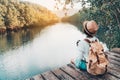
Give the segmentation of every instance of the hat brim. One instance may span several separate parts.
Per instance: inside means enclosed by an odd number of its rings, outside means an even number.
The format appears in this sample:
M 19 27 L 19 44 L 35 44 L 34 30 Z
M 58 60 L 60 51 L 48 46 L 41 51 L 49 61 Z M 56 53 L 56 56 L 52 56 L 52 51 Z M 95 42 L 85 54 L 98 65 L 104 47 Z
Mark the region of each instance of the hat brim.
M 91 32 L 87 29 L 87 23 L 90 21 L 86 21 L 83 23 L 83 27 L 86 33 L 92 36 L 96 34 Z

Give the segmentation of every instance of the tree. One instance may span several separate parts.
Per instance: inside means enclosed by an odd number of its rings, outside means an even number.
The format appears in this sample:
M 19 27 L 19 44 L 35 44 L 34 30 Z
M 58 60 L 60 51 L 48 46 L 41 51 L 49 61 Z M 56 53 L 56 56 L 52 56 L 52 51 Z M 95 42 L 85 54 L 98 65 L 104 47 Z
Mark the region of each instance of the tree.
M 92 20 L 92 19 L 96 21 L 100 27 L 99 32 L 98 30 L 97 36 L 100 40 L 106 43 L 107 43 L 108 47 L 111 48 L 116 47 L 120 47 L 120 42 L 119 44 L 120 38 L 120 1 L 118 0 L 72 0 L 73 4 L 75 5 L 76 2 L 80 2 L 81 3 L 83 8 L 80 10 L 79 11 L 79 16 L 80 14 L 79 18 L 76 19 L 81 23 L 81 25 L 80 23 L 81 26 L 83 21 L 88 20 Z M 73 19 L 72 17 L 71 19 Z
M 19 0 L 1 0 L 0 3 L 0 27 L 3 26 L 4 26 L 5 31 L 6 29 L 9 30 L 14 30 L 18 29 L 22 27 L 30 27 L 32 24 L 32 27 L 36 25 L 38 25 L 37 27 L 48 25 L 52 23 L 58 22 L 58 17 L 54 14 L 45 8 L 39 5 L 34 4 L 26 2 L 19 2 Z
M 90 16 L 95 20 L 97 21 L 100 26 L 101 29 L 102 27 L 101 32 L 101 34 L 99 30 L 99 32 L 100 34 L 98 35 L 102 34 L 103 31 L 102 30 L 106 31 L 103 33 L 106 35 L 100 35 L 102 36 L 101 39 L 102 40 L 107 43 L 108 43 L 108 47 L 110 48 L 115 47 L 120 47 L 120 42 L 119 44 L 120 36 L 120 15 L 119 17 L 120 13 L 120 1 L 118 0 L 96 0 L 98 1 L 92 0 L 88 0 L 88 3 L 89 1 L 91 8 L 90 6 L 90 10 L 93 12 L 89 12 L 92 14 Z M 99 38 L 101 37 L 99 36 L 98 36 Z

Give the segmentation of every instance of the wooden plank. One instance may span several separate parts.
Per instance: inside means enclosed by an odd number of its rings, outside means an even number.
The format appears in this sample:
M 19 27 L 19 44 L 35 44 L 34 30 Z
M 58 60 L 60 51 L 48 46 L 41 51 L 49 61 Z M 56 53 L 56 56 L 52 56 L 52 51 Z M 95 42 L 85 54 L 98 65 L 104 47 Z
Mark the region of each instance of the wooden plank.
M 120 69 L 120 63 L 115 61 L 116 60 L 111 60 L 113 59 L 109 60 L 109 62 L 108 66 L 111 67 L 116 67 Z
M 74 79 L 77 80 L 87 80 L 89 79 L 77 71 L 67 66 L 65 66 L 63 67 L 59 68 Z
M 108 73 L 110 74 L 108 78 L 110 79 L 108 80 L 120 80 L 120 54 L 118 53 L 112 52 L 108 52 L 108 56 L 110 63 L 108 67 Z
M 67 65 L 79 72 L 87 78 L 89 79 L 87 80 L 105 80 L 103 76 L 96 76 L 90 75 L 87 71 L 83 71 L 79 69 L 76 68 L 75 65 L 71 64 L 69 64 Z
M 116 61 L 116 63 L 117 61 L 119 65 L 120 57 L 120 56 L 112 54 L 109 54 L 108 57 L 109 61 L 112 60 Z
M 107 52 L 108 57 L 112 57 L 111 56 L 115 57 L 119 59 L 120 58 L 120 54 L 113 53 L 109 52 Z
M 28 79 L 25 80 L 44 80 L 40 74 L 39 74 L 37 75 L 36 75 Z
M 50 71 L 48 72 L 46 72 L 40 75 L 43 77 L 43 79 L 48 80 L 60 80 Z
M 34 80 L 44 80 L 40 74 L 39 74 L 35 76 L 33 76 Z
M 107 73 L 104 77 L 105 80 L 119 80 L 119 79 L 112 75 L 108 74 Z
M 120 71 L 116 70 L 118 69 L 108 68 L 108 73 L 109 73 L 114 76 L 120 79 Z
M 36 80 L 34 78 L 30 78 L 30 80 Z
M 114 69 L 118 69 L 119 72 L 120 70 L 120 66 L 119 66 L 111 63 L 107 66 Z
M 119 53 L 120 55 L 120 48 L 114 48 L 110 51 L 112 52 Z
M 117 61 L 113 59 L 110 59 L 109 61 L 110 63 L 108 64 L 112 64 L 120 66 L 120 62 Z
M 115 56 L 119 58 L 120 58 L 120 54 L 113 52 L 105 52 L 108 56 L 112 56 L 110 55 Z
M 56 74 L 57 78 L 59 78 L 61 80 L 74 80 L 74 79 L 61 70 L 60 69 L 57 69 L 52 71 L 54 74 L 55 76 Z
M 113 55 L 117 58 L 120 58 L 120 54 L 119 56 L 117 55 Z
M 109 54 L 108 58 L 109 60 L 112 59 L 117 61 L 120 62 L 120 58 L 118 58 L 112 55 L 110 56 Z
M 113 58 L 109 58 L 109 64 L 112 64 L 120 66 L 120 62 Z
M 112 65 L 112 67 L 118 67 L 119 69 L 120 63 L 120 54 L 117 54 L 112 52 L 108 52 L 105 54 L 108 54 L 108 58 L 110 63 L 108 64 L 111 65 Z M 115 66 L 113 66 L 113 65 L 114 65 Z

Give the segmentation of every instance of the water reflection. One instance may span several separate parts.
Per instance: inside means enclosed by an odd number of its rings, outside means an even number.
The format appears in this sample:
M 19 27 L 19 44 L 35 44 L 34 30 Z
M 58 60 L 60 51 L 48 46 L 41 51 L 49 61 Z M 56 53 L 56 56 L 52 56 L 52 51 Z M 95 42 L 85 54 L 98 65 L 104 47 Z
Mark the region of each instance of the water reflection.
M 15 49 L 21 47 L 19 46 L 24 45 L 29 42 L 33 40 L 35 36 L 36 35 L 40 32 L 42 28 L 41 28 L 33 27 L 35 28 L 31 28 L 22 30 L 16 32 L 12 31 L 13 32 L 7 32 L 3 35 L 0 35 L 0 54 L 4 53 L 9 50 L 11 49 Z

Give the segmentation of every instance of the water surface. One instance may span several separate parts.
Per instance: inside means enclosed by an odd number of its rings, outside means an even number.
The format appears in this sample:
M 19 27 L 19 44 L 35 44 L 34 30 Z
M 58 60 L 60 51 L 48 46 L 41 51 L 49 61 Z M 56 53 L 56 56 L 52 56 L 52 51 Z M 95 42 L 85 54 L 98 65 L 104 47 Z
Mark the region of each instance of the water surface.
M 76 42 L 77 40 L 85 38 L 85 35 L 84 35 L 74 26 L 67 23 L 57 23 L 57 24 L 50 26 L 47 27 L 41 30 L 30 30 L 16 33 L 12 33 L 8 35 L 0 36 L 0 76 L 0 80 L 23 80 L 30 77 L 35 75 L 36 74 L 44 72 L 48 70 L 52 70 L 53 69 L 64 65 L 70 62 L 71 59 L 77 56 L 78 52 L 79 53 L 76 46 Z

